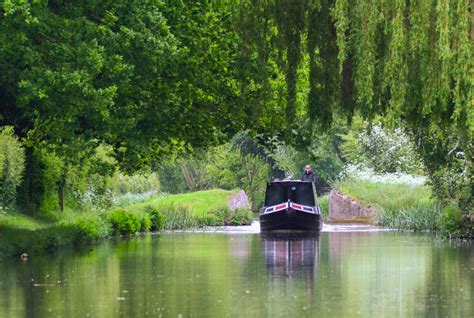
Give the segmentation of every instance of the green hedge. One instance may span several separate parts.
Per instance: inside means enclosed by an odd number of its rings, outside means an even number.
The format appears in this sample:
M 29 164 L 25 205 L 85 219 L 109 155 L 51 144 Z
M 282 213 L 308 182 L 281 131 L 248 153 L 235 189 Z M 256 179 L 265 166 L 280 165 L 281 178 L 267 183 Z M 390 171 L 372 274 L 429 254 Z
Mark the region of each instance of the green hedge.
M 72 213 L 62 215 L 62 221 L 55 218 L 41 221 L 16 213 L 0 215 L 0 255 L 18 255 L 22 253 L 35 254 L 47 251 L 53 252 L 62 246 L 89 244 L 114 235 L 132 235 L 139 232 L 193 228 L 209 226 L 232 225 L 241 225 L 250 224 L 255 216 L 250 209 L 239 209 L 232 212 L 225 204 L 210 211 L 197 213 L 190 206 L 189 201 L 183 202 L 164 201 L 153 204 L 132 205 L 125 209 L 118 209 L 107 212 L 84 213 Z

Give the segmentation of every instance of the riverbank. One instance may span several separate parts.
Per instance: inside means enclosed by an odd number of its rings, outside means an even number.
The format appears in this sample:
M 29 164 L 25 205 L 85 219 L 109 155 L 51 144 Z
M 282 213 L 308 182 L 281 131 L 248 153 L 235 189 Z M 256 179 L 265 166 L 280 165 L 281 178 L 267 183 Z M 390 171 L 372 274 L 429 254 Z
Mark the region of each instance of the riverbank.
M 216 189 L 212 190 L 151 198 L 139 203 L 124 207 L 101 212 L 70 212 L 56 216 L 56 220 L 43 220 L 12 212 L 0 214 L 0 255 L 40 254 L 46 251 L 53 252 L 61 246 L 88 244 L 114 236 L 123 235 L 130 235 L 141 232 L 203 227 L 208 226 L 250 224 L 253 218 L 252 212 L 248 209 L 244 208 L 231 211 L 226 203 L 235 192 Z
M 425 185 L 374 182 L 363 180 L 344 179 L 335 183 L 334 188 L 342 193 L 346 194 L 355 199 L 374 211 L 373 216 L 371 221 L 375 224 L 384 227 L 401 230 L 426 231 L 438 233 L 448 237 L 472 238 L 474 233 L 472 226 L 472 222 L 467 218 L 462 216 L 458 208 L 454 206 L 450 206 L 444 207 L 433 198 L 431 188 Z

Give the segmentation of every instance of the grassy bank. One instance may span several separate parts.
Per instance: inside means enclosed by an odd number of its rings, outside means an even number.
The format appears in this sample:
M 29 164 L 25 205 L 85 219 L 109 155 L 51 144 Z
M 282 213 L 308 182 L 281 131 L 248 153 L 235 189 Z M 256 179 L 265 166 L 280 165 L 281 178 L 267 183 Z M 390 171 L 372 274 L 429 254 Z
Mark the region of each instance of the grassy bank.
M 378 225 L 391 228 L 405 230 L 441 232 L 448 236 L 450 235 L 465 236 L 462 229 L 456 232 L 457 224 L 453 224 L 453 220 L 459 212 L 453 207 L 444 208 L 433 199 L 430 187 L 423 185 L 411 185 L 395 183 L 385 183 L 362 180 L 345 179 L 334 184 L 334 188 L 358 200 L 367 206 L 372 207 L 375 211 L 374 220 Z
M 47 251 L 55 251 L 58 247 L 68 245 L 90 243 L 113 236 L 122 235 L 129 235 L 139 232 L 158 231 L 164 229 L 180 229 L 201 227 L 211 225 L 231 225 L 248 224 L 253 220 L 252 212 L 244 208 L 233 212 L 227 208 L 227 201 L 232 191 L 212 190 L 153 198 L 148 199 L 143 202 L 124 207 L 102 212 L 70 212 L 60 215 L 54 221 L 37 219 L 16 213 L 0 213 L 0 255 L 17 255 L 22 253 L 35 254 Z

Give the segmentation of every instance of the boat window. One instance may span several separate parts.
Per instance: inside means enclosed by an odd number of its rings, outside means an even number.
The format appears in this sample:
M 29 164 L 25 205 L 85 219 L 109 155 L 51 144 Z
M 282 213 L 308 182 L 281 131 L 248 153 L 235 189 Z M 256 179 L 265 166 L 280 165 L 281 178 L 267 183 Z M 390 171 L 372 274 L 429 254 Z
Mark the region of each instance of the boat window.
M 274 182 L 267 185 L 267 190 L 265 196 L 265 206 L 272 206 L 283 202 L 287 202 L 289 198 L 293 202 L 304 205 L 311 206 L 315 205 L 313 189 L 311 182 Z

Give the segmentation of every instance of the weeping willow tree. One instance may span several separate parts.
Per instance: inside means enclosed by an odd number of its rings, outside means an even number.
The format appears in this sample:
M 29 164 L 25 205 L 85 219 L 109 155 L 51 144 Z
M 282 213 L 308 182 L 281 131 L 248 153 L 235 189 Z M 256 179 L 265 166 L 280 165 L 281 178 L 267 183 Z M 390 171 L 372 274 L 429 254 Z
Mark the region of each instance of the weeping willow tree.
M 423 159 L 435 192 L 444 202 L 455 201 L 466 211 L 473 209 L 473 145 L 474 123 L 473 86 L 473 43 L 474 39 L 472 5 L 470 0 L 434 0 L 407 1 L 395 0 L 375 1 L 337 0 L 332 11 L 337 32 L 339 71 L 342 75 L 350 63 L 355 106 L 368 120 L 377 114 L 383 115 L 388 123 L 403 127 L 411 134 Z
M 387 124 L 403 128 L 411 135 L 424 162 L 435 192 L 444 203 L 454 201 L 466 211 L 472 210 L 474 190 L 472 179 L 473 165 L 474 108 L 473 101 L 473 44 L 474 38 L 472 4 L 469 0 L 421 0 L 417 1 L 389 0 L 243 0 L 240 4 L 241 29 L 248 30 L 239 34 L 247 50 L 240 50 L 239 55 L 247 57 L 247 64 L 256 66 L 246 75 L 255 83 L 260 83 L 265 96 L 271 96 L 263 104 L 271 100 L 273 86 L 267 84 L 283 73 L 284 85 L 280 87 L 280 108 L 272 108 L 285 114 L 286 140 L 294 143 L 295 130 L 302 128 L 306 130 L 315 125 L 319 128 L 329 128 L 336 113 L 345 115 L 349 120 L 355 112 L 370 120 L 382 115 Z M 299 104 L 296 97 L 299 91 L 308 94 L 304 105 Z M 308 118 L 311 125 L 294 125 Z M 305 83 L 299 74 L 309 72 Z M 307 66 L 301 64 L 308 59 Z

